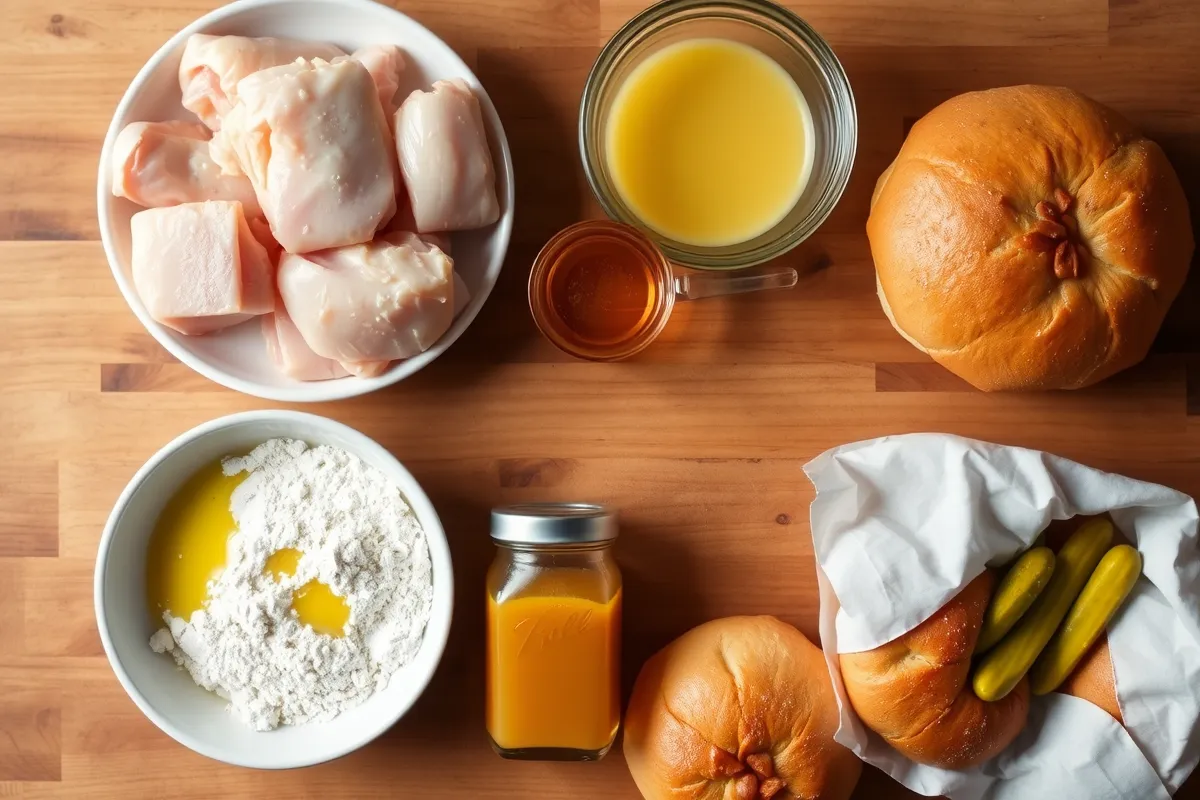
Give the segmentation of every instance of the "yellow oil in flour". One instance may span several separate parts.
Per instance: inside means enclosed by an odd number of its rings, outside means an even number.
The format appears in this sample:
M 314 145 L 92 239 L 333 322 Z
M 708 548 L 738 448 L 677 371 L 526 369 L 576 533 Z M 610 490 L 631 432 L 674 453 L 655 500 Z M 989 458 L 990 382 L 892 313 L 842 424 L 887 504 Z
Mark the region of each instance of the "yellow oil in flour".
M 312 627 L 316 632 L 334 636 L 343 636 L 345 625 L 349 618 L 349 607 L 342 598 L 334 593 L 328 585 L 312 579 L 294 591 L 292 605 L 300 621 Z M 294 575 L 303 554 L 294 548 L 284 548 L 272 554 L 267 560 L 266 571 L 274 576 L 277 580 L 284 576 Z
M 193 613 L 205 605 L 208 582 L 217 577 L 225 565 L 228 538 L 238 529 L 229 508 L 233 491 L 247 477 L 246 473 L 225 476 L 219 460 L 204 467 L 187 480 L 167 503 L 157 521 L 148 547 L 146 581 L 149 609 L 155 625 L 161 624 L 163 610 L 189 622 Z M 349 616 L 349 606 L 325 584 L 312 580 L 294 591 L 292 605 L 300 621 L 318 632 L 333 636 L 341 636 Z M 265 571 L 278 578 L 295 574 L 303 553 L 297 550 L 286 547 L 268 558 Z

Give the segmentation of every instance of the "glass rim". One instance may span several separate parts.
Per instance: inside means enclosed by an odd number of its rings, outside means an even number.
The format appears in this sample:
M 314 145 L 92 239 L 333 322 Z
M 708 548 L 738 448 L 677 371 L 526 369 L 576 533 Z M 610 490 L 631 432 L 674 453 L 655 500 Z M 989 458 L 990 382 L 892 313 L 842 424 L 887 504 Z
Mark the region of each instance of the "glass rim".
M 830 216 L 847 188 L 855 160 L 858 136 L 857 110 L 851 84 L 839 59 L 824 38 L 798 14 L 769 0 L 663 0 L 637 14 L 618 29 L 600 51 L 586 79 L 580 101 L 577 135 L 583 171 L 593 195 L 609 218 L 632 227 L 649 237 L 671 263 L 702 270 L 732 270 L 758 265 L 786 253 L 811 236 Z M 755 18 L 766 18 L 811 49 L 812 54 L 779 36 L 814 67 L 831 89 L 833 109 L 845 140 L 830 160 L 830 175 L 810 214 L 774 238 L 749 249 L 691 247 L 651 231 L 622 203 L 606 180 L 601 179 L 595 160 L 601 158 L 591 128 L 601 94 L 616 66 L 621 63 L 628 50 L 645 32 L 658 26 L 650 35 L 657 35 L 674 25 L 704 19 L 722 19 L 755 26 L 777 37 L 780 31 Z

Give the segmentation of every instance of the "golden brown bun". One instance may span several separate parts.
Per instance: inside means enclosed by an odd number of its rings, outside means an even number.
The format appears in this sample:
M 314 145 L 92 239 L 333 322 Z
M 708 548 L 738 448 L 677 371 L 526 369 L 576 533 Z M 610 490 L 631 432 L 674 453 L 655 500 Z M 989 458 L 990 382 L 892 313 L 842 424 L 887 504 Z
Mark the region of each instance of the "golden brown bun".
M 899 333 L 948 369 L 982 390 L 1077 388 L 1092 384 L 1142 360 L 1186 276 L 1194 247 L 1186 197 L 1175 173 L 1159 146 L 1142 136 L 1118 113 L 1068 88 L 1017 86 L 959 95 L 938 106 L 913 126 L 897 157 L 877 182 L 867 227 L 883 309 Z
M 624 755 L 635 782 L 646 800 L 803 798 L 807 800 L 844 800 L 850 797 L 862 769 L 857 756 L 832 740 L 838 725 L 838 711 L 823 653 L 792 627 L 771 616 L 721 618 L 692 629 L 648 660 L 638 676 L 625 720 Z
M 990 572 L 984 572 L 926 621 L 909 632 L 873 650 L 839 656 L 845 688 L 855 710 L 864 723 L 897 750 L 915 762 L 951 769 L 962 769 L 976 765 L 998 754 L 1016 737 L 1026 722 L 1029 702 L 1029 682 L 1024 678 L 1006 698 L 990 704 L 977 698 L 970 685 L 971 657 L 995 580 Z
M 1059 689 L 1058 691 L 1087 700 L 1110 714 L 1114 719 L 1123 724 L 1123 718 L 1118 701 L 1115 684 L 1115 677 L 1106 636 L 1098 641 Z

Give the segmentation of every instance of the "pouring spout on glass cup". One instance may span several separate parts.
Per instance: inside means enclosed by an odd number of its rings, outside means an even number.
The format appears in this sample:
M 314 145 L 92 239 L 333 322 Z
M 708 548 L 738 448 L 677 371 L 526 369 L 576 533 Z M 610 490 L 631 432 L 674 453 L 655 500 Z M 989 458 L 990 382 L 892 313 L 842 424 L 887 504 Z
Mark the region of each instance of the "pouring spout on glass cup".
M 635 227 L 607 220 L 578 222 L 558 233 L 545 245 L 534 261 L 528 284 L 529 305 L 536 324 L 544 336 L 563 351 L 578 358 L 595 361 L 619 361 L 639 353 L 657 338 L 665 327 L 676 301 L 687 301 L 766 290 L 793 288 L 798 282 L 798 271 L 791 267 L 769 264 L 732 272 L 693 272 L 673 265 L 654 242 Z

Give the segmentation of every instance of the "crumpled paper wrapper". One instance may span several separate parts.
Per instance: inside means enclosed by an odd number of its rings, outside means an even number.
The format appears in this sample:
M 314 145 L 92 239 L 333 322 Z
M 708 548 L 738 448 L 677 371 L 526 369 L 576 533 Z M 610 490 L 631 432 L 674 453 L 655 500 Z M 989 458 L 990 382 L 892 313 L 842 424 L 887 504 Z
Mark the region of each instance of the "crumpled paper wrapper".
M 850 444 L 823 453 L 803 468 L 817 490 L 810 514 L 821 600 L 820 627 L 822 645 L 838 699 L 841 723 L 835 739 L 912 790 L 926 795 L 1003 800 L 1149 800 L 1172 795 L 1200 759 L 1200 591 L 1197 508 L 1191 497 L 1167 488 L 1100 471 L 1045 453 L 938 434 L 913 434 Z M 1125 728 L 1088 701 L 1057 693 L 1032 699 L 1029 720 L 1021 735 L 1001 755 L 970 771 L 950 771 L 919 765 L 900 755 L 864 726 L 854 713 L 841 680 L 837 653 L 868 650 L 894 639 L 924 621 L 988 566 L 1002 565 L 1028 547 L 1052 520 L 1106 513 L 1144 558 L 1143 576 L 1107 630 Z

